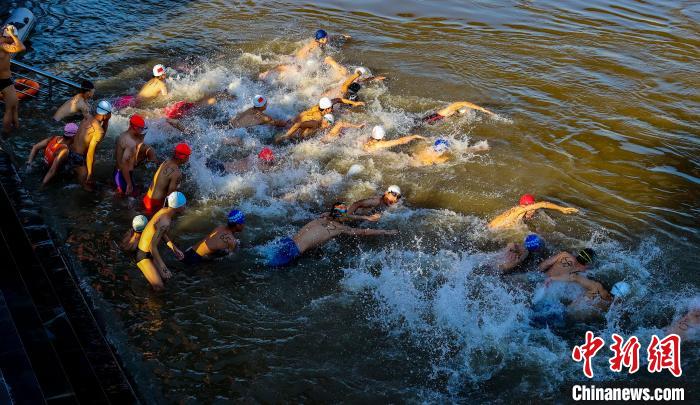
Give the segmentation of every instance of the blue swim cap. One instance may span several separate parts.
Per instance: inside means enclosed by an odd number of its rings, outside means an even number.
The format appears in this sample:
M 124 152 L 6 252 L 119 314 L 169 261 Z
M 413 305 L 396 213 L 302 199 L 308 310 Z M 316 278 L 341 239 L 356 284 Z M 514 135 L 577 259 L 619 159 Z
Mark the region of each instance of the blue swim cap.
M 534 251 L 539 249 L 544 245 L 543 241 L 538 235 L 534 234 L 530 234 L 525 238 L 524 243 L 525 246 L 528 251 Z
M 235 224 L 241 225 L 245 223 L 245 217 L 244 215 L 241 211 L 234 209 L 229 212 L 228 217 L 228 225 Z
M 328 36 L 327 32 L 324 30 L 320 29 L 316 31 L 315 35 L 315 39 L 318 40 L 325 38 Z
M 449 142 L 446 140 L 441 138 L 436 140 L 433 147 L 436 152 L 443 152 L 449 148 Z

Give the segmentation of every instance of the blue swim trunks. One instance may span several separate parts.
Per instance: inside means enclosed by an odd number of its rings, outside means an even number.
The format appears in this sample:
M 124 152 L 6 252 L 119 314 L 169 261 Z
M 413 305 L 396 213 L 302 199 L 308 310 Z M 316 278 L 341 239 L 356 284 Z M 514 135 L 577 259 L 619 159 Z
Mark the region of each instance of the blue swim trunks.
M 276 250 L 274 255 L 268 262 L 268 266 L 273 267 L 281 267 L 285 266 L 289 264 L 295 259 L 300 256 L 301 252 L 296 244 L 292 239 L 287 237 L 277 242 Z
M 189 247 L 184 253 L 184 258 L 181 260 L 183 264 L 190 266 L 199 264 L 203 261 L 203 257 L 198 254 L 192 247 Z

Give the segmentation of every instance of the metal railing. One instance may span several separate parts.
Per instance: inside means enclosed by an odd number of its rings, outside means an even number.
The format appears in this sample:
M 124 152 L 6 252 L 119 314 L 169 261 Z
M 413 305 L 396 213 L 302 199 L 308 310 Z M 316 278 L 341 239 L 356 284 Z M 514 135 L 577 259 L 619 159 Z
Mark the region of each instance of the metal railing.
M 72 89 L 77 90 L 81 88 L 80 84 L 73 81 L 58 76 L 40 69 L 15 60 L 11 60 L 11 64 L 13 68 L 13 76 L 25 79 L 37 83 L 39 87 L 35 87 L 28 83 L 15 83 L 16 92 L 21 93 L 30 98 L 35 98 L 35 94 L 30 93 L 31 90 L 36 90 L 38 94 L 47 95 L 50 99 L 53 95 L 55 85 L 65 86 Z M 26 76 L 29 73 L 33 74 L 35 77 Z

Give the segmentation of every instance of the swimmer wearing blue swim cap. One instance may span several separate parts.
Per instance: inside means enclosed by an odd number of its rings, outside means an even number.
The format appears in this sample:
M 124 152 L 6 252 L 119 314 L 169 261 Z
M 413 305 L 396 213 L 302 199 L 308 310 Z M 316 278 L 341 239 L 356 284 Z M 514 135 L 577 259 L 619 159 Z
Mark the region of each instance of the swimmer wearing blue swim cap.
M 232 209 L 227 216 L 226 225 L 220 225 L 215 228 L 204 238 L 196 244 L 186 250 L 182 261 L 185 265 L 190 266 L 199 264 L 206 260 L 210 260 L 219 257 L 227 256 L 235 250 L 239 246 L 240 242 L 235 236 L 244 230 L 245 224 L 245 216 L 243 212 L 237 209 Z
M 451 146 L 449 141 L 443 138 L 439 138 L 434 141 L 432 145 L 427 146 L 423 149 L 413 154 L 412 166 L 425 166 L 442 164 L 452 159 L 452 157 L 449 151 Z
M 499 270 L 504 274 L 512 273 L 518 269 L 524 261 L 528 258 L 530 254 L 539 250 L 545 245 L 543 241 L 537 234 L 530 234 L 524 240 L 523 244 L 510 242 L 502 252 L 502 259 L 498 266 Z

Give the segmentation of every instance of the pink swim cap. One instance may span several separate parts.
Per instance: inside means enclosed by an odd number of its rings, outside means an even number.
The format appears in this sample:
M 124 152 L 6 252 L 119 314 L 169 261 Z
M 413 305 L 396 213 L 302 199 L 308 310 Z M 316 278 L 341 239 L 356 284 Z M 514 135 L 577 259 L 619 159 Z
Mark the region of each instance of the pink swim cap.
M 77 133 L 79 128 L 77 124 L 73 123 L 69 123 L 65 125 L 64 130 L 64 136 L 67 137 L 74 137 Z

